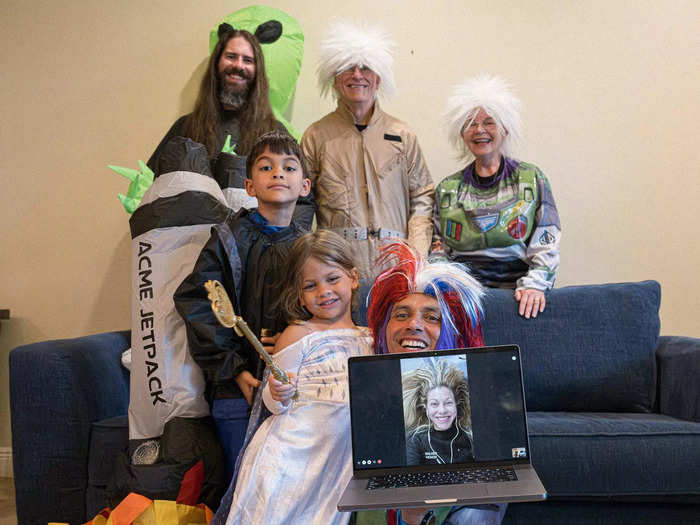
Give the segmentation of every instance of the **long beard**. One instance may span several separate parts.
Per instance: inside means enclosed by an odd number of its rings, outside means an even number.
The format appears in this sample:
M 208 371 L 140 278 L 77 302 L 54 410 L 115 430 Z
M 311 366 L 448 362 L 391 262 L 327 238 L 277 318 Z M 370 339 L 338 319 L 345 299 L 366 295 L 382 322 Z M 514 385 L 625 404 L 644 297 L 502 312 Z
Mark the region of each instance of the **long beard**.
M 219 78 L 218 86 L 219 88 L 219 101 L 225 106 L 237 111 L 244 107 L 248 101 L 251 84 L 252 81 L 244 70 L 239 70 L 235 68 L 231 68 L 223 72 L 224 74 L 231 73 L 237 73 L 247 80 L 246 84 L 242 86 L 229 86 Z
M 248 89 L 242 92 L 229 89 L 222 87 L 219 91 L 219 101 L 226 107 L 237 111 L 243 108 L 246 104 L 248 100 Z

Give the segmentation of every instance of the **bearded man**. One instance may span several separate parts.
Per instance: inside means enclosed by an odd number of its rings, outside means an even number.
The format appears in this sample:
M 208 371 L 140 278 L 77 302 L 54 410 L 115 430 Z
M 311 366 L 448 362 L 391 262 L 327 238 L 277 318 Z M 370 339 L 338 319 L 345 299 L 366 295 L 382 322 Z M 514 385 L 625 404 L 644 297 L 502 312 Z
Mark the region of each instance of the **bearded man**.
M 279 22 L 272 20 L 258 26 L 254 35 L 243 29 L 235 29 L 225 22 L 218 26 L 218 41 L 211 53 L 207 69 L 202 79 L 199 92 L 193 112 L 178 119 L 164 137 L 148 161 L 148 165 L 157 177 L 161 174 L 169 156 L 167 145 L 176 136 L 186 137 L 205 146 L 211 162 L 212 172 L 223 189 L 227 188 L 231 182 L 225 173 L 235 156 L 238 162 L 234 165 L 243 170 L 239 178 L 245 179 L 245 159 L 256 140 L 265 133 L 275 130 L 287 133 L 286 129 L 274 116 L 269 99 L 269 86 L 261 44 L 271 44 L 281 37 L 284 28 Z M 312 224 L 315 208 L 313 196 L 299 197 L 293 216 L 302 229 L 309 230 Z M 220 154 L 228 136 L 235 151 L 233 155 Z M 241 205 L 229 201 L 229 205 L 236 212 Z M 159 166 L 160 156 L 163 155 L 163 163 Z
M 149 167 L 156 172 L 157 161 L 164 146 L 173 137 L 184 136 L 204 145 L 213 160 L 220 152 L 227 136 L 231 136 L 231 144 L 236 144 L 236 154 L 246 155 L 257 138 L 265 133 L 276 129 L 282 131 L 287 131 L 274 117 L 269 101 L 269 87 L 265 69 L 264 57 L 257 37 L 246 30 L 233 28 L 229 23 L 222 23 L 218 29 L 219 40 L 210 56 L 207 69 L 203 77 L 193 112 L 178 119 L 163 138 L 148 162 Z

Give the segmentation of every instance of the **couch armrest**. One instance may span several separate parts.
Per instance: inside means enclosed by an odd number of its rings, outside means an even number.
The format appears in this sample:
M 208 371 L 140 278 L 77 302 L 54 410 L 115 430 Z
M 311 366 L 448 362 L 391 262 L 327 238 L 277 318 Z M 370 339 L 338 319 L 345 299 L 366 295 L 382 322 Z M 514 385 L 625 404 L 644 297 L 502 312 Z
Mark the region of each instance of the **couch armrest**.
M 659 397 L 659 412 L 668 415 L 682 419 L 700 422 L 700 370 L 700 339 L 674 336 L 662 336 L 659 340 L 659 345 L 656 353 L 658 365 Z
M 53 521 L 76 523 L 85 523 L 85 495 L 87 484 L 88 450 L 92 422 L 127 413 L 129 398 L 129 374 L 121 367 L 120 355 L 130 344 L 130 333 L 126 331 L 99 334 L 71 339 L 41 342 L 18 347 L 10 352 L 10 396 L 14 474 L 18 523 L 37 524 Z

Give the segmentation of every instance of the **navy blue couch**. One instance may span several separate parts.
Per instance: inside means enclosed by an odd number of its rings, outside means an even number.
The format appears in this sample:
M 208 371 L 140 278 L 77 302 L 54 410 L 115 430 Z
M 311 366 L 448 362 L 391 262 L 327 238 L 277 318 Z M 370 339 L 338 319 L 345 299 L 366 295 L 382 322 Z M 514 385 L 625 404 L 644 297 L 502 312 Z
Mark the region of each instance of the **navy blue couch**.
M 515 343 L 521 346 L 533 462 L 550 496 L 546 502 L 510 504 L 504 524 L 700 523 L 700 339 L 659 336 L 660 286 L 654 281 L 634 283 L 565 287 L 549 292 L 546 311 L 532 321 L 518 317 L 511 291 L 491 290 L 486 299 L 485 340 L 489 345 Z M 120 367 L 120 353 L 130 346 L 129 332 L 113 332 L 66 340 L 42 342 L 16 348 L 10 355 L 10 388 L 15 484 L 19 525 L 44 524 L 49 521 L 84 522 L 104 505 L 103 494 L 115 453 L 127 442 L 125 415 L 128 407 L 128 374 Z

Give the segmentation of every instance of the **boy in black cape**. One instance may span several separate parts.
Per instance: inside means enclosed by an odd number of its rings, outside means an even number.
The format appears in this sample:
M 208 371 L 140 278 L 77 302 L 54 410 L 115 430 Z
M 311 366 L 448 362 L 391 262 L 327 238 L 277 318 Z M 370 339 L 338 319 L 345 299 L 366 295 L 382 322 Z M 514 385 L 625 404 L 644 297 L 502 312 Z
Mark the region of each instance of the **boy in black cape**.
M 260 383 L 264 364 L 248 341 L 218 323 L 212 311 L 204 285 L 207 280 L 219 280 L 227 290 L 237 315 L 241 315 L 255 334 L 261 337 L 263 329 L 272 334 L 280 333 L 288 324 L 278 308 L 273 308 L 280 290 L 279 279 L 283 275 L 288 253 L 293 241 L 305 232 L 292 217 L 298 197 L 310 194 L 310 181 L 306 176 L 298 143 L 288 134 L 275 131 L 261 136 L 253 145 L 247 159 L 246 192 L 258 200 L 258 208 L 249 210 L 243 209 L 212 229 L 211 235 L 200 254 L 192 272 L 182 283 L 174 294 L 175 307 L 185 321 L 190 352 L 204 373 L 207 385 L 207 395 L 227 461 L 227 468 L 230 476 L 244 437 L 254 390 Z M 273 344 L 274 339 L 262 337 L 262 343 Z

